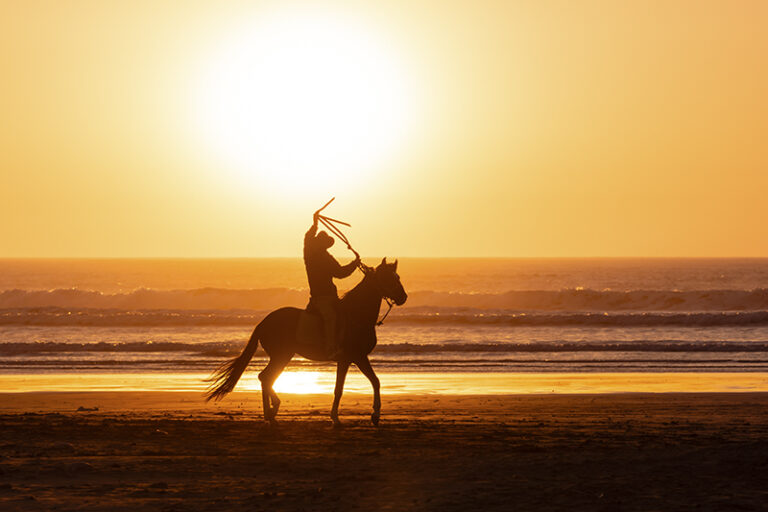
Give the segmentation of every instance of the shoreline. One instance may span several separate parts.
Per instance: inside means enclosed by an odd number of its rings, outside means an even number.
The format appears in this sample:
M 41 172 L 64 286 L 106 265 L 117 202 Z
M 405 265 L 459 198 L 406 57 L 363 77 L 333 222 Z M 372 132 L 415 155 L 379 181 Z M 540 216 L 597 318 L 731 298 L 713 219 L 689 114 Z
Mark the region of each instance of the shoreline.
M 685 417 L 692 414 L 685 405 L 707 403 L 712 407 L 754 405 L 761 410 L 768 426 L 768 392 L 669 392 L 665 393 L 633 392 L 629 393 L 447 395 L 419 394 L 382 395 L 383 411 L 382 419 L 420 417 L 443 421 L 451 417 L 471 416 L 474 420 L 489 421 L 501 421 L 512 420 L 526 414 L 571 414 L 578 409 L 596 410 L 606 406 L 618 408 L 617 412 L 626 416 L 645 416 L 648 408 L 657 408 L 667 416 Z M 169 417 L 189 417 L 192 412 L 201 418 L 223 415 L 240 419 L 260 421 L 262 417 L 262 400 L 260 391 L 234 391 L 219 402 L 206 402 L 201 392 L 183 391 L 31 391 L 15 393 L 0 392 L 0 415 L 73 415 L 81 417 L 95 417 L 117 415 L 129 417 L 155 416 L 159 413 Z M 279 420 L 317 420 L 329 416 L 334 394 L 302 394 L 282 393 Z M 365 423 L 372 404 L 372 394 L 345 393 L 342 398 L 340 413 Z M 567 405 L 571 410 L 560 410 Z M 748 415 L 755 413 L 744 411 Z
M 380 371 L 379 375 L 383 395 L 479 395 L 556 394 L 667 393 L 737 393 L 768 392 L 768 373 L 756 372 L 712 373 L 533 373 L 427 372 L 392 372 Z M 204 392 L 207 386 L 204 380 L 209 373 L 183 373 L 145 372 L 127 373 L 12 373 L 0 374 L 0 393 L 47 392 L 51 391 L 72 392 L 138 391 L 147 392 Z M 288 371 L 283 373 L 275 384 L 275 390 L 280 394 L 332 394 L 335 383 L 335 371 Z M 345 394 L 371 394 L 371 385 L 359 371 L 352 369 L 345 384 Z M 256 368 L 247 371 L 238 384 L 235 392 L 254 392 L 261 389 Z

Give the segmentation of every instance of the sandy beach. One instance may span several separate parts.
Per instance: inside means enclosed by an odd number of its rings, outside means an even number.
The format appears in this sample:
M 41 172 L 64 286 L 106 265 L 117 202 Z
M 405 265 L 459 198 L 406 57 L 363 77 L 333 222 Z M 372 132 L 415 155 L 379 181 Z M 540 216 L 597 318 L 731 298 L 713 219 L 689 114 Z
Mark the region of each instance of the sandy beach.
M 329 395 L 284 395 L 279 428 L 271 429 L 260 420 L 259 393 L 237 391 L 220 404 L 204 404 L 196 392 L 43 392 L 0 394 L 0 510 L 288 510 L 762 510 L 768 497 L 765 480 L 768 458 L 768 393 L 749 393 L 538 395 L 407 395 L 385 396 L 382 425 L 375 429 L 367 420 L 370 397 L 363 394 L 347 394 L 342 404 L 343 429 L 333 429 L 327 417 Z

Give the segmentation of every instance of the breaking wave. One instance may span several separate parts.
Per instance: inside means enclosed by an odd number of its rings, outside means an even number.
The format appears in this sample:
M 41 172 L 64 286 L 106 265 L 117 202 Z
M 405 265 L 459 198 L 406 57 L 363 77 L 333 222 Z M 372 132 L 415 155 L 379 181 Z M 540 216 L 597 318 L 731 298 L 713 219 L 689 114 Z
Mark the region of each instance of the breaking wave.
M 407 307 L 470 308 L 488 310 L 551 311 L 749 311 L 768 310 L 768 288 L 749 290 L 707 290 L 687 291 L 665 290 L 636 290 L 624 291 L 581 289 L 567 289 L 556 291 L 510 291 L 502 293 L 472 293 L 421 291 L 410 292 Z M 306 290 L 286 288 L 248 289 L 207 288 L 178 290 L 138 289 L 131 292 L 112 294 L 74 288 L 70 289 L 34 290 L 15 289 L 0 291 L 0 309 L 46 307 L 133 310 L 269 310 L 288 305 L 301 307 L 306 304 L 308 294 Z
M 588 352 L 702 352 L 768 352 L 768 342 L 737 342 L 731 341 L 693 342 L 674 340 L 653 341 L 639 340 L 634 341 L 576 342 L 563 341 L 522 343 L 446 343 L 424 344 L 403 343 L 379 344 L 374 351 L 378 355 L 385 354 L 389 355 L 467 353 L 493 353 Z M 174 353 L 210 357 L 228 356 L 240 353 L 244 346 L 244 342 L 179 343 L 138 342 L 112 343 L 108 342 L 88 343 L 35 342 L 0 343 L 0 357 L 74 353 Z M 263 351 L 259 349 L 255 354 L 263 356 Z
M 559 291 L 512 291 L 496 294 L 484 294 L 419 291 L 411 293 L 405 307 L 395 309 L 387 319 L 388 323 L 423 325 L 444 324 L 510 327 L 523 326 L 649 327 L 660 326 L 697 327 L 720 326 L 768 326 L 768 289 L 681 291 L 648 290 L 626 291 L 568 289 Z M 165 290 L 139 289 L 132 292 L 111 294 L 78 289 L 30 290 L 13 289 L 0 292 L 0 325 L 75 326 L 255 326 L 269 311 L 287 305 L 303 307 L 307 300 L 307 291 L 282 288 L 244 290 L 213 288 L 187 290 Z
M 571 327 L 708 327 L 724 326 L 737 327 L 768 326 L 768 311 L 722 312 L 630 312 L 567 312 L 559 313 L 537 312 L 509 312 L 487 311 L 463 308 L 462 310 L 439 308 L 408 308 L 391 313 L 386 324 L 491 326 L 500 327 L 544 327 L 548 326 Z M 10 308 L 0 309 L 0 325 L 120 327 L 204 326 L 256 326 L 269 311 L 229 310 L 135 310 L 46 307 Z
M 34 290 L 11 289 L 0 292 L 0 308 L 27 308 L 46 307 L 133 310 L 166 309 L 170 310 L 243 309 L 253 310 L 272 309 L 286 305 L 305 305 L 308 295 L 306 291 L 284 288 L 276 288 L 247 290 L 216 288 L 205 288 L 182 290 L 162 290 L 141 288 L 131 292 L 110 294 L 97 291 L 72 288 L 70 289 Z
M 552 314 L 530 313 L 465 313 L 403 314 L 391 317 L 394 321 L 427 324 L 439 324 L 444 323 L 518 327 L 533 326 L 558 326 L 567 327 L 571 326 L 596 327 L 645 327 L 668 326 L 672 327 L 751 326 L 768 325 L 768 311 L 758 311 L 754 312 L 725 312 L 711 313 L 707 312 L 689 313 L 648 313 L 644 312 L 632 313 L 570 313 Z

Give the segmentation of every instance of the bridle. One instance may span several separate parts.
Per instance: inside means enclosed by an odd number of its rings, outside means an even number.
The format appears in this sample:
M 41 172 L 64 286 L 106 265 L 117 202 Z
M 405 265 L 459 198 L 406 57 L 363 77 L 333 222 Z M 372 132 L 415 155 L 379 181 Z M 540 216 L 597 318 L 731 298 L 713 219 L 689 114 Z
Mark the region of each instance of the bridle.
M 375 326 L 380 326 L 382 325 L 395 304 L 395 301 L 386 295 L 386 293 L 381 286 L 376 277 L 374 268 L 366 265 L 359 261 L 358 267 L 365 276 L 371 275 L 373 279 L 374 284 L 380 293 L 382 298 L 387 304 L 388 308 L 384 315 L 376 322 Z

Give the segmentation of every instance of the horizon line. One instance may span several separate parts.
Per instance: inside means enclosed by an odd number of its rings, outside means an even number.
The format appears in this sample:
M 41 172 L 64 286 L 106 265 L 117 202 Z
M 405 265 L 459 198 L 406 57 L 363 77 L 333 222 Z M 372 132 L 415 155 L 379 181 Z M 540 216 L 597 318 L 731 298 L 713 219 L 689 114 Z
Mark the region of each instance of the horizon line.
M 424 255 L 415 256 L 413 255 L 393 256 L 386 255 L 388 259 L 444 259 L 509 260 L 547 260 L 610 259 L 615 260 L 619 259 L 636 260 L 640 259 L 651 260 L 680 259 L 696 260 L 733 259 L 768 259 L 768 255 L 764 256 L 629 256 L 542 256 L 493 256 L 459 255 L 442 256 Z M 0 261 L 5 260 L 252 260 L 275 259 L 302 259 L 301 255 L 296 256 L 0 256 Z M 381 255 L 362 255 L 363 259 L 367 258 L 372 259 L 385 257 Z

